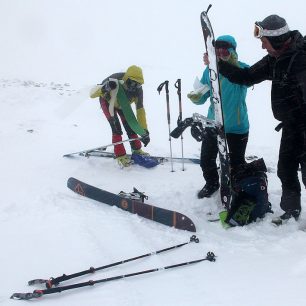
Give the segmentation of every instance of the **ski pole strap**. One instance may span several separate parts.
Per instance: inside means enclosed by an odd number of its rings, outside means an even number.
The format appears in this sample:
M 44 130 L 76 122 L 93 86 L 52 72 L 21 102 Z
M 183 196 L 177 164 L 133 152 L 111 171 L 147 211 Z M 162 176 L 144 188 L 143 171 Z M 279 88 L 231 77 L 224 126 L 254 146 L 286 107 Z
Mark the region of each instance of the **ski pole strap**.
M 170 112 L 169 95 L 169 81 L 167 80 L 165 81 L 159 85 L 157 89 L 159 93 L 160 95 L 160 93 L 164 86 L 165 86 L 166 95 L 167 111 L 167 120 L 169 125 L 170 123 Z
M 119 84 L 119 90 L 118 88 L 117 98 L 118 102 L 129 125 L 134 132 L 139 135 L 143 136 L 146 132 L 139 124 L 136 118 L 132 109 L 129 101 L 127 97 L 121 84 Z

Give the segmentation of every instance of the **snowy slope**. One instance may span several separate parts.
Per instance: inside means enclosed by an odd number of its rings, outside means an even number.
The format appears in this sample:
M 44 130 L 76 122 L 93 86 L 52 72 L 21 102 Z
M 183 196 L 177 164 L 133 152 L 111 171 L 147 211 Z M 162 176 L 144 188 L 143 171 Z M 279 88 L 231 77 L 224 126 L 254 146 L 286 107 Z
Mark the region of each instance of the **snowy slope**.
M 44 305 L 71 305 L 75 306 L 118 305 L 183 305 L 305 306 L 306 301 L 305 286 L 306 264 L 306 233 L 298 229 L 306 218 L 305 209 L 306 192 L 302 190 L 303 208 L 301 223 L 290 222 L 279 229 L 270 224 L 271 214 L 261 222 L 244 227 L 225 230 L 217 223 L 207 223 L 207 212 L 218 210 L 219 200 L 217 194 L 213 199 L 197 200 L 196 193 L 204 184 L 199 166 L 187 164 L 185 172 L 177 162 L 173 174 L 168 163 L 149 170 L 136 166 L 121 170 L 112 159 L 86 158 L 65 159 L 61 156 L 66 153 L 110 143 L 110 130 L 97 101 L 88 99 L 89 87 L 113 72 L 123 70 L 133 63 L 143 67 L 145 79 L 145 103 L 152 140 L 147 149 L 152 154 L 169 155 L 169 145 L 164 91 L 160 97 L 155 89 L 163 81 L 169 78 L 173 128 L 178 114 L 177 97 L 173 85 L 177 78 L 182 78 L 183 98 L 192 87 L 194 77 L 201 74 L 203 68 L 201 58 L 203 47 L 199 15 L 208 5 L 199 0 L 191 4 L 184 1 L 175 1 L 147 3 L 136 1 L 110 3 L 96 0 L 74 1 L 3 0 L 0 4 L 0 19 L 3 26 L 3 46 L 0 51 L 0 112 L 1 172 L 0 239 L 1 243 L 0 264 L 0 305 L 25 304 L 29 302 L 9 300 L 12 292 L 30 292 L 35 289 L 27 286 L 27 280 L 68 274 L 157 250 L 189 240 L 191 233 L 175 230 L 78 196 L 66 187 L 67 179 L 72 176 L 113 192 L 131 191 L 134 186 L 148 194 L 150 203 L 184 213 L 195 222 L 200 243 L 188 246 L 81 278 L 76 281 L 101 278 L 203 258 L 209 250 L 218 255 L 216 263 L 203 262 L 192 266 L 117 281 L 44 297 L 39 301 Z M 260 1 L 253 5 L 243 1 L 234 1 L 241 12 L 240 19 L 230 18 L 227 13 L 232 6 L 216 0 L 210 12 L 216 35 L 224 34 L 225 30 L 237 37 L 240 60 L 252 63 L 264 54 L 257 41 L 252 38 L 253 21 L 274 12 L 287 17 L 288 23 L 306 33 L 303 15 L 305 4 L 292 0 L 299 17 L 288 11 L 287 2 L 280 2 L 276 12 L 273 5 Z M 270 167 L 275 169 L 277 161 L 279 134 L 274 131 L 275 122 L 272 116 L 269 103 L 270 83 L 257 86 L 247 94 L 251 125 L 250 140 L 247 153 L 262 156 Z M 281 185 L 274 171 L 269 176 L 269 197 L 276 215 L 280 213 L 279 205 Z M 200 146 L 187 131 L 184 135 L 185 156 L 198 156 Z M 206 107 L 194 106 L 184 98 L 183 112 L 185 117 L 195 112 L 206 113 Z M 173 140 L 173 153 L 180 157 L 180 140 Z

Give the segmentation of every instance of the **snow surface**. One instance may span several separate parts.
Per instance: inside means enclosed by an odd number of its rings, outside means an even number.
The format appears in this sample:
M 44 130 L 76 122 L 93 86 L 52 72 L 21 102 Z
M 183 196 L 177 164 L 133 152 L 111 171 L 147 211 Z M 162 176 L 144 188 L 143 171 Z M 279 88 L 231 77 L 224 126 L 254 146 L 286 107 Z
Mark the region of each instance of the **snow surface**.
M 299 229 L 306 217 L 303 210 L 300 223 L 292 222 L 278 229 L 270 224 L 271 214 L 262 221 L 242 228 L 225 230 L 217 223 L 208 223 L 207 212 L 217 211 L 220 201 L 217 195 L 210 199 L 198 200 L 195 195 L 204 183 L 199 166 L 186 164 L 186 171 L 181 171 L 181 164 L 175 163 L 175 172 L 171 172 L 170 163 L 148 170 L 136 166 L 121 170 L 112 159 L 86 158 L 65 159 L 62 154 L 111 143 L 110 129 L 101 112 L 98 101 L 87 98 L 89 89 L 111 73 L 125 70 L 129 65 L 136 64 L 142 66 L 145 79 L 144 92 L 151 142 L 146 150 L 152 154 L 169 155 L 168 127 L 166 117 L 165 93 L 157 94 L 156 87 L 166 79 L 170 81 L 171 127 L 175 127 L 178 111 L 176 91 L 173 85 L 178 78 L 182 78 L 183 116 L 188 117 L 194 112 L 207 113 L 207 106 L 195 106 L 185 98 L 196 76 L 201 76 L 203 70 L 202 55 L 204 48 L 199 16 L 209 3 L 201 1 L 156 1 L 40 0 L 0 0 L 1 43 L 0 56 L 0 138 L 1 142 L 0 269 L 0 305 L 29 305 L 27 301 L 13 301 L 8 298 L 15 292 L 31 292 L 35 289 L 27 286 L 27 281 L 36 278 L 48 278 L 96 267 L 189 241 L 191 233 L 173 229 L 76 195 L 65 186 L 70 175 L 111 192 L 131 191 L 134 186 L 148 194 L 150 203 L 184 213 L 196 223 L 199 244 L 190 244 L 179 249 L 76 279 L 77 282 L 108 277 L 203 258 L 209 250 L 218 255 L 216 263 L 204 262 L 193 265 L 42 297 L 37 303 L 44 305 L 94 306 L 99 305 L 225 306 L 232 305 L 255 306 L 305 306 L 306 246 L 306 233 Z M 251 2 L 239 0 L 235 1 L 213 1 L 210 16 L 216 35 L 231 34 L 237 38 L 240 60 L 252 64 L 266 53 L 260 47 L 260 42 L 252 37 L 254 21 L 275 13 L 285 17 L 291 28 L 306 33 L 304 17 L 305 5 L 303 1 L 263 1 Z M 248 104 L 251 127 L 247 154 L 263 157 L 270 168 L 276 169 L 280 133 L 273 131 L 276 124 L 270 109 L 270 84 L 266 81 L 248 92 Z M 279 206 L 281 186 L 274 170 L 269 175 L 269 197 L 276 215 L 281 213 Z M 184 135 L 185 156 L 199 156 L 200 145 L 186 131 Z M 172 140 L 174 156 L 180 156 L 180 140 Z M 303 187 L 302 200 L 304 211 L 306 194 Z

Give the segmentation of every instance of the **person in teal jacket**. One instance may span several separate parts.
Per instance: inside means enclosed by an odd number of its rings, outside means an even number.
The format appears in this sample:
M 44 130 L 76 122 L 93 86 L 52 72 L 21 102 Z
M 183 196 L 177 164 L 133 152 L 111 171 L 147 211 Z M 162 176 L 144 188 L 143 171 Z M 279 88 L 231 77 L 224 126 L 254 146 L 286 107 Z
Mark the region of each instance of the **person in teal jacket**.
M 234 174 L 236 168 L 241 164 L 245 163 L 245 153 L 248 140 L 249 124 L 246 102 L 247 86 L 232 83 L 225 77 L 219 74 L 224 122 L 224 126 L 228 144 L 231 167 L 231 173 Z M 214 130 L 210 128 L 205 128 L 201 148 L 201 166 L 206 183 L 202 189 L 198 192 L 198 198 L 210 197 L 215 192 L 219 189 L 219 177 L 217 169 L 216 159 L 218 154 L 217 140 L 217 136 Z M 217 38 L 215 46 L 217 57 L 232 64 L 243 68 L 249 65 L 238 61 L 238 56 L 236 50 L 237 44 L 233 36 L 228 35 L 224 35 Z M 207 66 L 200 81 L 202 85 L 200 90 L 196 90 L 188 94 L 188 98 L 195 104 L 200 105 L 209 100 L 210 104 L 207 117 L 214 120 L 214 104 L 211 98 L 211 88 L 209 76 L 209 70 Z M 204 53 L 204 64 L 208 65 L 208 55 Z

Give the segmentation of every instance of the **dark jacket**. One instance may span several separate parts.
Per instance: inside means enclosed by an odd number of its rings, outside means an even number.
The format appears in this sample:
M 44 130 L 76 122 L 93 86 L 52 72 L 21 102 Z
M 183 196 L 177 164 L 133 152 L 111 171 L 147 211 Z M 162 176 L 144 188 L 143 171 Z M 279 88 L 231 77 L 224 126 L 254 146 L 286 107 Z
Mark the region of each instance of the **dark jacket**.
M 272 110 L 275 118 L 284 124 L 305 131 L 306 123 L 306 41 L 298 31 L 292 31 L 291 36 L 292 40 L 287 50 L 277 58 L 267 55 L 259 61 L 249 68 L 239 68 L 222 61 L 219 62 L 219 72 L 229 79 L 232 82 L 249 86 L 259 83 L 265 80 L 272 80 L 271 98 Z

